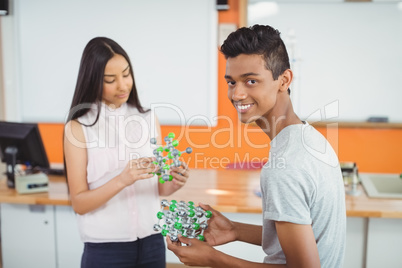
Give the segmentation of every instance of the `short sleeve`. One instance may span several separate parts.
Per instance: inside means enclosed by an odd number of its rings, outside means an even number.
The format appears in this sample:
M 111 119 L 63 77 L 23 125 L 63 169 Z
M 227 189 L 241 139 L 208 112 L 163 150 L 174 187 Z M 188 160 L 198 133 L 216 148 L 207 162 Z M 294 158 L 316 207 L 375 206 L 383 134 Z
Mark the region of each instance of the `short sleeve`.
M 285 168 L 287 169 L 270 169 L 264 177 L 264 181 L 262 184 L 264 195 L 264 209 L 263 216 L 264 220 L 283 221 L 299 224 L 311 224 L 312 222 L 310 211 L 312 205 L 316 194 L 316 186 L 313 180 L 302 170 Z

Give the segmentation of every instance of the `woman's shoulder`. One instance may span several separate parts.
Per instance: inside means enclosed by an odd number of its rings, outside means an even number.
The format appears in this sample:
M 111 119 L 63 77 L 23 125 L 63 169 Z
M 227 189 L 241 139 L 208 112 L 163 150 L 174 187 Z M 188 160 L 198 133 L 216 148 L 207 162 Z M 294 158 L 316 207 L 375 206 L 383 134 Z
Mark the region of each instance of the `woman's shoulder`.
M 75 119 L 76 120 L 71 120 L 65 124 L 64 130 L 64 134 L 67 139 L 72 140 L 76 140 L 80 142 L 85 142 L 85 138 L 81 123 L 77 120 Z
M 81 129 L 81 125 L 79 121 L 76 119 L 75 119 L 68 121 L 65 125 L 65 131 L 71 129 L 69 130 L 74 130 Z

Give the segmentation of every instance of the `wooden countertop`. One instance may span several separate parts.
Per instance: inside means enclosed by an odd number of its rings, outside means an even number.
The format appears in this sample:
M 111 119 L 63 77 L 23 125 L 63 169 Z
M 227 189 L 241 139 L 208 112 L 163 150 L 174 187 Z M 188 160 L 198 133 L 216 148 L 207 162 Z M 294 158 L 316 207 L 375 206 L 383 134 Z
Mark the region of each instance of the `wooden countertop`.
M 31 205 L 70 205 L 67 187 L 66 180 L 64 176 L 49 176 L 49 192 L 40 193 L 24 194 L 18 194 L 16 190 L 7 188 L 6 179 L 4 176 L 0 181 L 0 203 L 30 204 Z
M 261 213 L 262 209 L 261 199 L 255 193 L 259 188 L 259 170 L 214 170 L 210 169 L 204 170 L 192 168 L 190 178 L 185 187 L 168 197 L 162 197 L 160 199 L 192 201 L 196 203 L 200 202 L 208 204 L 222 212 L 253 213 Z M 70 205 L 66 182 L 64 176 L 49 176 L 49 193 L 41 193 L 20 195 L 13 189 L 7 189 L 5 177 L 0 180 L 0 203 L 7 203 L 31 204 L 48 205 Z M 346 195 L 346 202 L 347 216 L 352 217 L 397 218 L 402 218 L 402 199 L 387 199 L 369 198 L 360 184 L 358 188 L 361 192 L 361 196 L 352 196 Z

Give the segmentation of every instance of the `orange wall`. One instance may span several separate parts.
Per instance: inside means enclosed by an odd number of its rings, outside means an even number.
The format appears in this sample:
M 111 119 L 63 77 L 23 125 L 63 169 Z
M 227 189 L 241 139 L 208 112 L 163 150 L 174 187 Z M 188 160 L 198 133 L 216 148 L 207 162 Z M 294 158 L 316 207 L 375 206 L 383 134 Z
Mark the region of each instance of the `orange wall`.
M 236 112 L 226 95 L 227 85 L 224 79 L 225 67 L 225 59 L 219 52 L 218 61 L 218 115 L 219 119 L 217 126 L 212 128 L 198 127 L 162 126 L 162 134 L 164 138 L 169 132 L 174 132 L 179 138 L 180 143 L 178 149 L 183 150 L 188 146 L 193 147 L 193 152 L 190 156 L 184 155 L 184 160 L 189 162 L 191 168 L 224 168 L 228 163 L 241 160 L 256 161 L 266 161 L 269 149 L 269 139 L 256 127 L 243 125 L 238 122 Z M 352 161 L 357 162 L 360 172 L 402 173 L 402 129 L 378 129 L 346 128 L 334 129 L 319 128 L 318 130 L 326 136 L 338 153 L 340 161 Z M 41 123 L 39 126 L 50 162 L 63 163 L 62 142 L 63 124 L 53 124 Z M 239 26 L 239 0 L 229 0 L 230 11 L 219 11 L 219 23 L 234 23 Z

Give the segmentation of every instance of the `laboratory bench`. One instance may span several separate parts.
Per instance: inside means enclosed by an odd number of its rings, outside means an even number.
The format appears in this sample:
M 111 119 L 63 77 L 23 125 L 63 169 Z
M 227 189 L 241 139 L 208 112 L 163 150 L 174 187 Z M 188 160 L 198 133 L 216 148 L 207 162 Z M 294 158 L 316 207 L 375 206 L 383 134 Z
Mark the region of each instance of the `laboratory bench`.
M 80 241 L 74 213 L 69 198 L 65 176 L 49 176 L 49 191 L 45 193 L 25 194 L 19 194 L 13 189 L 7 188 L 5 177 L 0 180 L 1 232 L 3 268 L 16 267 L 59 267 L 78 267 L 83 245 Z M 402 199 L 387 199 L 369 198 L 363 188 L 359 184 L 360 196 L 346 196 L 347 222 L 347 242 L 345 262 L 345 267 L 397 267 L 402 261 L 402 256 L 399 249 L 402 248 Z M 253 224 L 262 224 L 262 207 L 259 187 L 260 183 L 259 170 L 235 170 L 191 169 L 190 178 L 184 187 L 172 195 L 160 199 L 200 202 L 211 205 L 215 209 L 221 212 L 232 220 L 245 222 Z M 261 247 L 237 242 L 217 247 L 223 252 L 253 261 L 262 262 L 264 255 Z M 167 261 L 173 263 L 179 262 L 176 256 L 167 251 Z

